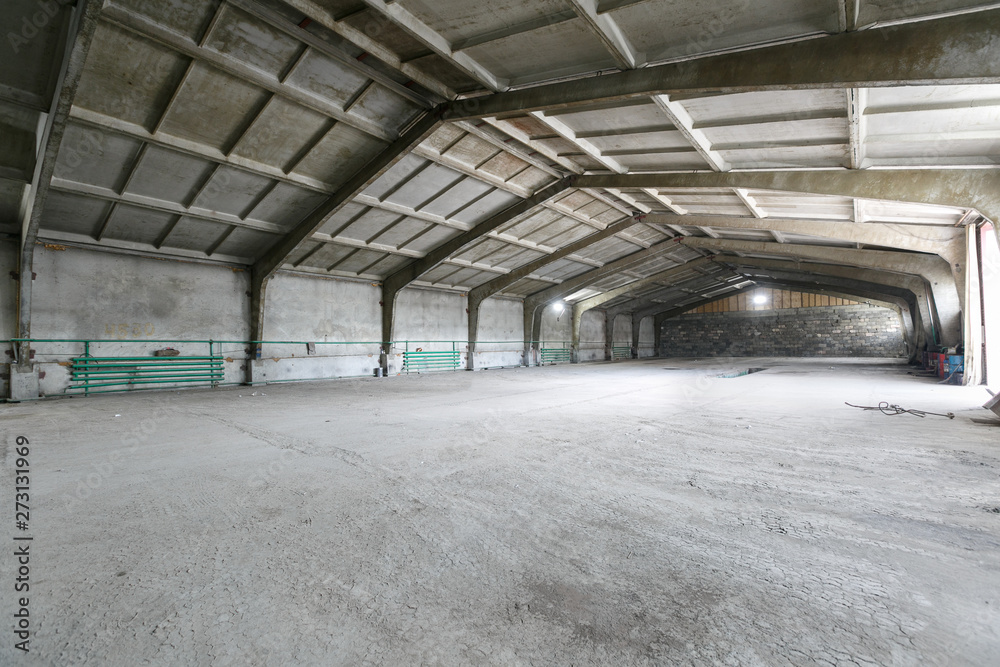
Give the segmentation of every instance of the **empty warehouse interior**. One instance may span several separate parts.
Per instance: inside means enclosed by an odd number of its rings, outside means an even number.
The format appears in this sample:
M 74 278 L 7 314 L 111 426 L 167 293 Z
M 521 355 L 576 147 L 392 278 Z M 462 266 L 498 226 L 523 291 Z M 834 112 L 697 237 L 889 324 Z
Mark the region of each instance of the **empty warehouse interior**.
M 1000 212 L 1000 8 L 971 0 L 281 0 L 4 0 L 0 71 L 0 385 L 7 557 L 0 559 L 3 664 L 301 665 L 995 665 L 1000 657 L 1000 405 Z

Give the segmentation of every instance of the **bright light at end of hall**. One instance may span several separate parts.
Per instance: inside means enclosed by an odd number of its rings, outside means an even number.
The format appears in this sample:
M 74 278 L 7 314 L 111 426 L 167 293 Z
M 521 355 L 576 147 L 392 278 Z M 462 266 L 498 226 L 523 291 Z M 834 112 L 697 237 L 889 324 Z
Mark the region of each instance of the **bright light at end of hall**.
M 553 304 L 553 309 L 554 307 L 555 312 L 560 313 L 564 311 L 565 306 L 564 302 L 560 301 Z
M 760 294 L 756 294 L 753 299 L 753 303 L 757 305 L 762 305 L 766 303 L 767 299 L 766 295 Z

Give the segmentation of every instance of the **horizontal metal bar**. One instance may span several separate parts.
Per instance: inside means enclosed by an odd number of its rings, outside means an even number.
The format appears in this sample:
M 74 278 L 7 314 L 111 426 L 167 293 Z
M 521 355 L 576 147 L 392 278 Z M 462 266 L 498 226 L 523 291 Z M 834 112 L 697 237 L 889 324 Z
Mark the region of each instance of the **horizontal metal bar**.
M 146 373 L 138 371 L 130 371 L 123 369 L 101 372 L 84 372 L 71 374 L 74 381 L 87 381 L 92 378 L 97 380 L 108 379 L 126 378 L 130 377 L 135 378 L 147 377 L 151 378 L 162 377 L 200 377 L 206 375 L 222 375 L 224 372 L 222 368 L 199 368 L 182 372 L 170 371 L 165 369 Z
M 417 353 L 407 352 L 403 354 L 406 359 L 411 359 L 433 358 L 437 357 L 458 358 L 462 353 L 442 352 L 419 352 Z
M 72 360 L 82 362 L 96 362 L 133 360 L 137 362 L 168 363 L 174 363 L 194 361 L 221 361 L 222 357 L 216 355 L 211 356 L 197 356 L 157 357 L 153 356 L 135 357 L 97 357 L 93 356 L 83 357 L 73 357 Z
M 159 366 L 168 366 L 172 367 L 181 366 L 221 364 L 224 360 L 221 357 L 213 359 L 187 360 L 176 362 L 160 362 L 148 357 L 140 358 L 102 359 L 91 364 L 89 360 L 77 358 L 71 359 L 75 366 L 97 368 L 109 367 L 117 365 L 128 365 L 132 367 Z
M 137 379 L 128 381 L 75 385 L 71 389 L 86 389 L 109 386 L 120 386 L 142 384 L 180 384 L 184 382 L 183 380 L 171 379 L 144 380 Z M 218 377 L 216 376 L 204 376 L 204 378 L 191 378 L 198 380 L 197 384 L 209 384 Z
M 71 373 L 73 377 L 84 379 L 93 376 L 124 375 L 128 374 L 134 377 L 153 377 L 162 375 L 183 376 L 210 374 L 220 374 L 224 372 L 223 367 L 206 367 L 204 368 L 195 368 L 178 370 L 164 369 L 158 369 L 146 372 L 124 368 L 101 371 L 80 371 Z

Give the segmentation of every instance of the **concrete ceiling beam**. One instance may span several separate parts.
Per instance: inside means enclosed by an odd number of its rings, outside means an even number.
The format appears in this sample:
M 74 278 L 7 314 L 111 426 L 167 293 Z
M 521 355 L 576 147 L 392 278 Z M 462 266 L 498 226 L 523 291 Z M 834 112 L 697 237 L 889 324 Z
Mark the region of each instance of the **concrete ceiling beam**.
M 681 62 L 529 88 L 475 99 L 475 105 L 459 101 L 451 105 L 447 118 L 454 119 L 494 116 L 513 112 L 564 109 L 579 105 L 679 93 L 732 93 L 749 91 L 890 86 L 1000 83 L 1000 58 L 995 56 L 1000 35 L 1000 10 L 992 10 L 872 30 L 851 32 L 809 40 L 755 49 L 751 57 L 744 53 L 723 54 Z
M 319 231 L 329 219 L 405 157 L 415 147 L 434 133 L 440 124 L 439 114 L 437 110 L 425 114 L 411 125 L 398 139 L 362 168 L 348 181 L 260 257 L 254 264 L 251 274 L 251 341 L 263 341 L 264 311 L 267 286 L 271 278 L 301 244 Z M 256 357 L 260 357 L 260 346 L 256 345 Z
M 555 168 L 547 162 L 536 156 L 542 154 L 537 151 L 530 151 L 522 150 L 516 143 L 512 145 L 511 141 L 514 137 L 509 137 L 501 130 L 483 121 L 479 123 L 472 121 L 459 121 L 454 124 L 461 129 L 491 144 L 505 152 L 511 154 L 529 164 L 558 178 L 564 176 L 564 172 Z
M 470 346 L 474 346 L 478 338 L 478 325 L 480 308 L 483 301 L 509 287 L 519 281 L 530 277 L 543 267 L 560 260 L 570 258 L 579 251 L 614 235 L 623 230 L 640 223 L 639 219 L 630 217 L 613 223 L 603 229 L 565 246 L 548 255 L 514 269 L 507 274 L 491 280 L 472 289 L 468 295 L 469 323 L 469 336 Z
M 1000 169 L 879 169 L 874 170 L 816 170 L 810 171 L 784 170 L 755 172 L 634 174 L 620 175 L 586 175 L 580 177 L 577 187 L 641 189 L 741 188 L 755 190 L 768 190 L 939 205 L 977 209 L 985 218 L 1000 222 Z
M 720 153 L 713 149 L 712 143 L 703 130 L 695 128 L 695 121 L 681 103 L 670 99 L 670 95 L 656 95 L 651 98 L 655 104 L 714 171 L 723 172 L 730 171 L 731 165 L 724 159 Z
M 437 95 L 432 99 L 395 80 L 383 72 L 367 65 L 356 57 L 288 20 L 278 12 L 254 0 L 226 0 L 227 3 L 237 7 L 317 51 L 335 60 L 342 65 L 376 82 L 397 94 L 427 108 L 431 108 L 437 104 L 450 98 Z
M 535 111 L 530 114 L 541 123 L 549 127 L 566 140 L 577 146 L 585 153 L 603 165 L 609 170 L 617 174 L 625 174 L 629 169 L 614 159 L 603 154 L 601 150 L 592 142 L 587 139 L 578 137 L 576 132 L 568 125 L 556 117 L 548 115 L 541 111 Z
M 19 213 L 20 231 L 17 312 L 17 337 L 29 340 L 31 332 L 32 285 L 34 250 L 62 142 L 78 87 L 103 7 L 101 0 L 78 0 L 75 7 L 65 7 L 63 11 L 71 12 L 68 25 L 63 57 L 55 84 L 55 92 L 38 141 L 34 170 Z M 30 342 L 19 344 L 18 363 L 23 368 L 30 364 Z
M 709 216 L 689 215 L 678 221 L 676 216 L 651 214 L 646 217 L 646 221 L 652 224 L 678 224 L 719 229 L 730 229 L 772 231 L 846 241 L 872 246 L 879 246 L 938 255 L 950 265 L 959 290 L 964 288 L 966 253 L 965 229 L 930 227 L 919 225 L 860 224 L 851 222 L 821 221 L 799 219 L 769 218 L 765 219 L 722 216 Z
M 538 340 L 541 320 L 537 315 L 539 310 L 547 304 L 577 291 L 594 282 L 641 264 L 655 258 L 672 255 L 679 249 L 675 238 L 618 259 L 601 267 L 570 278 L 557 285 L 529 295 L 524 301 L 523 309 L 525 345 L 524 357 L 525 365 L 529 365 L 531 344 Z M 685 260 L 677 259 L 678 265 L 683 265 Z
M 567 9 L 547 14 L 541 17 L 512 25 L 506 25 L 502 28 L 452 42 L 450 47 L 453 52 L 458 52 L 468 50 L 474 47 L 499 41 L 518 35 L 574 20 L 578 18 L 577 12 L 571 9 Z
M 508 81 L 496 76 L 485 67 L 466 53 L 454 50 L 445 38 L 400 4 L 391 0 L 363 0 L 367 5 L 381 14 L 388 17 L 401 29 L 439 55 L 452 63 L 469 76 L 491 90 L 498 91 L 507 88 Z
M 567 177 L 550 185 L 527 199 L 519 202 L 433 249 L 424 257 L 405 266 L 385 278 L 382 285 L 382 329 L 383 343 L 387 348 L 392 340 L 395 302 L 400 290 L 456 253 L 481 239 L 502 226 L 532 214 L 538 207 L 558 196 L 573 186 L 573 177 Z
M 426 74 L 417 64 L 403 61 L 396 52 L 375 38 L 390 21 L 385 17 L 377 15 L 383 21 L 374 20 L 367 23 L 364 28 L 355 27 L 350 21 L 346 21 L 334 14 L 328 3 L 324 3 L 316 0 L 281 0 L 287 5 L 329 30 L 369 53 L 391 68 L 400 72 L 427 89 L 449 100 L 455 99 L 457 95 L 455 91 L 434 77 Z
M 141 37 L 154 41 L 197 61 L 205 63 L 262 89 L 335 120 L 388 143 L 398 138 L 397 132 L 348 113 L 331 101 L 323 99 L 266 74 L 246 64 L 189 40 L 151 20 L 110 4 L 105 7 L 103 18 L 113 24 Z
M 592 309 L 597 308 L 606 303 L 646 286 L 659 283 L 665 283 L 671 287 L 675 287 L 680 281 L 675 282 L 675 278 L 689 273 L 698 267 L 710 264 L 713 260 L 709 258 L 700 258 L 679 266 L 668 269 L 577 302 L 573 304 L 573 313 L 574 341 L 578 343 L 579 325 L 584 313 Z
M 633 69 L 642 65 L 645 59 L 645 55 L 637 51 L 621 28 L 610 15 L 599 13 L 598 0 L 569 0 L 577 14 L 598 37 L 615 60 L 621 69 Z

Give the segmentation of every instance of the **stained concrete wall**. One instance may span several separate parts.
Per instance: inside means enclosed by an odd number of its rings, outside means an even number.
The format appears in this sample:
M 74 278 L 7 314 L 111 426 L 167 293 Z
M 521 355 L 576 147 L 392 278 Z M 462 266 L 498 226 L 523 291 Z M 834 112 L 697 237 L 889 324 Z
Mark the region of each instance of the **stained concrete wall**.
M 523 342 L 523 303 L 519 300 L 495 298 L 490 298 L 481 303 L 478 339 L 475 358 L 476 369 L 515 366 L 522 364 Z
M 389 374 L 396 373 L 402 369 L 402 355 L 404 351 L 404 341 L 408 341 L 411 352 L 418 347 L 425 351 L 452 350 L 452 344 L 445 341 L 460 341 L 456 346 L 461 353 L 460 368 L 466 366 L 468 329 L 467 299 L 461 294 L 408 287 L 398 294 L 395 310 L 394 349 L 389 361 Z
M 605 360 L 605 348 L 606 334 L 604 312 L 596 310 L 591 310 L 584 313 L 581 323 L 579 362 L 600 361 Z
M 36 252 L 32 307 L 32 337 L 51 339 L 102 339 L 112 341 L 91 345 L 91 355 L 115 357 L 152 355 L 153 350 L 169 346 L 155 340 L 246 340 L 249 336 L 249 316 L 248 307 L 249 273 L 229 268 L 203 264 L 167 261 L 71 248 L 63 249 L 39 248 Z M 69 384 L 69 370 L 58 362 L 83 353 L 83 345 L 76 343 L 38 343 L 33 345 L 41 371 L 40 391 L 46 395 L 60 394 Z M 233 361 L 226 363 L 225 382 L 243 381 L 243 345 L 225 345 Z M 172 345 L 184 356 L 208 354 L 208 344 L 183 343 Z
M 380 288 L 369 282 L 285 274 L 278 274 L 269 285 L 265 310 L 264 339 L 274 341 L 315 342 L 315 354 L 309 355 L 307 346 L 302 344 L 267 344 L 263 346 L 261 361 L 267 382 L 302 379 L 318 379 L 372 375 L 373 369 L 378 365 L 381 335 Z
M 572 315 L 571 308 L 567 307 L 559 314 L 552 306 L 547 306 L 542 310 L 541 321 L 541 342 L 548 346 L 564 343 L 568 345 L 572 339 Z
M 828 356 L 883 357 L 905 357 L 906 349 L 898 314 L 888 309 L 864 305 L 748 312 L 687 314 L 663 322 L 661 356 L 672 357 L 757 356 L 798 357 Z
M 639 343 L 638 358 L 646 358 L 656 356 L 657 352 L 655 348 L 654 322 L 652 317 L 645 317 L 640 324 Z
M 92 356 L 146 356 L 163 347 L 175 347 L 184 355 L 206 355 L 208 344 L 154 342 L 202 340 L 231 341 L 216 344 L 214 351 L 224 353 L 226 383 L 245 382 L 249 333 L 249 274 L 245 271 L 205 264 L 161 260 L 72 248 L 39 248 L 36 257 L 32 332 L 36 338 L 104 340 L 91 346 Z M 368 282 L 279 273 L 270 283 L 266 300 L 264 332 L 265 343 L 259 365 L 267 382 L 371 375 L 378 362 L 381 333 L 381 288 Z M 396 341 L 412 340 L 411 348 L 452 349 L 451 343 L 427 341 L 457 341 L 464 367 L 467 350 L 467 299 L 460 294 L 422 289 L 402 290 L 396 303 Z M 517 366 L 521 361 L 522 305 L 518 300 L 492 299 L 484 303 L 480 328 L 482 367 Z M 61 394 L 69 385 L 68 359 L 83 354 L 83 343 L 41 343 L 33 345 L 41 373 L 41 392 L 46 395 Z M 6 339 L 15 336 L 14 283 L 0 305 L 0 326 Z M 0 244 L 0 268 L 6 273 L 15 268 L 17 245 L 11 242 Z M 397 346 L 390 357 L 390 374 L 401 371 L 403 346 Z M 309 354 L 306 343 L 315 343 L 315 354 Z
M 613 346 L 630 347 L 632 342 L 631 317 L 629 314 L 622 314 L 615 318 L 613 325 Z
M 582 362 L 604 360 L 605 356 L 605 319 L 603 311 L 595 310 L 590 310 L 584 313 L 581 323 L 579 360 Z M 562 313 L 556 313 L 554 308 L 550 306 L 543 310 L 541 332 L 542 342 L 548 347 L 557 347 L 565 344 L 568 348 L 572 340 L 572 308 L 567 306 Z

